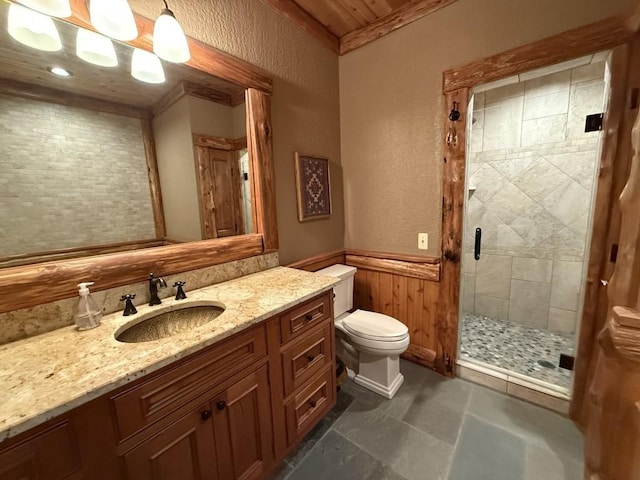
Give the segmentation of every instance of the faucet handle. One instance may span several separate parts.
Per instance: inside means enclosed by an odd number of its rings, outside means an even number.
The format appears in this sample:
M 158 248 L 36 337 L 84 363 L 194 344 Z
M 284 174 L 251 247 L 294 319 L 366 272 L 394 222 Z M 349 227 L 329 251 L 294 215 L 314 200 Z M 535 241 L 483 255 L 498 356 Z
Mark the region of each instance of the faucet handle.
M 174 288 L 177 288 L 177 292 L 176 295 L 175 300 L 179 300 L 186 299 L 187 297 L 184 291 L 183 286 L 187 283 L 184 281 L 176 281 L 173 285 Z
M 121 296 L 120 301 L 124 301 L 125 302 L 125 306 L 123 314 L 123 316 L 128 316 L 132 315 L 137 314 L 137 310 L 133 304 L 133 299 L 135 299 L 136 295 L 137 294 L 126 294 Z

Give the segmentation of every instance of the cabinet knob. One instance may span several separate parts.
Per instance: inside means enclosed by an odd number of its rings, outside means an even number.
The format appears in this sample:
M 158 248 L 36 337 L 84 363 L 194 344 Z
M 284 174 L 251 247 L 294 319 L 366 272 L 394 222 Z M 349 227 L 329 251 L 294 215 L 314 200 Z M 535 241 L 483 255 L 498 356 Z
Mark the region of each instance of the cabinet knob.
M 305 358 L 309 361 L 307 362 L 311 362 L 313 361 L 315 357 L 313 355 L 309 355 Z
M 308 321 L 311 321 L 313 319 L 313 315 L 310 313 L 309 313 L 305 315 L 305 319 Z
M 202 421 L 206 421 L 212 416 L 212 412 L 210 410 L 206 410 L 201 413 L 201 417 Z
M 310 400 L 312 401 L 309 401 L 310 406 L 313 408 L 315 408 L 317 403 L 316 402 L 315 400 Z
M 227 405 L 226 402 L 221 400 L 216 403 L 216 408 L 220 411 L 224 410 L 225 409 Z

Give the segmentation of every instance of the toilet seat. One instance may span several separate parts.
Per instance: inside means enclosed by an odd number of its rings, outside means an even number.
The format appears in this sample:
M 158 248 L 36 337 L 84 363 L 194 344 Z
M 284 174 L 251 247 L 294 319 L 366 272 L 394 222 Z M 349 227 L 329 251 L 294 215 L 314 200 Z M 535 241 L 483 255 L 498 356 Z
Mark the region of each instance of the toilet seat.
M 370 340 L 378 342 L 400 342 L 408 338 L 409 335 L 407 326 L 395 319 L 386 315 L 362 310 L 357 310 L 342 319 L 342 324 L 345 330 L 350 334 L 361 339 Z

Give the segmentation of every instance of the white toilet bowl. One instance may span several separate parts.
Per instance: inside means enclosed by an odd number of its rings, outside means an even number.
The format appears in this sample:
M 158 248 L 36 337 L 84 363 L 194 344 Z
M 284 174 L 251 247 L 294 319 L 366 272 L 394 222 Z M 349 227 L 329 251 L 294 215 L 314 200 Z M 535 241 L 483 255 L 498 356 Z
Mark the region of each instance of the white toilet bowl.
M 408 328 L 396 319 L 383 314 L 360 310 L 349 313 L 353 300 L 353 277 L 357 269 L 344 265 L 334 265 L 316 272 L 324 275 L 341 278 L 342 282 L 334 287 L 335 296 L 334 307 L 336 333 L 338 338 L 338 354 L 349 368 L 355 372 L 354 382 L 389 399 L 393 397 L 402 384 L 404 379 L 400 371 L 399 355 L 405 352 L 410 342 Z

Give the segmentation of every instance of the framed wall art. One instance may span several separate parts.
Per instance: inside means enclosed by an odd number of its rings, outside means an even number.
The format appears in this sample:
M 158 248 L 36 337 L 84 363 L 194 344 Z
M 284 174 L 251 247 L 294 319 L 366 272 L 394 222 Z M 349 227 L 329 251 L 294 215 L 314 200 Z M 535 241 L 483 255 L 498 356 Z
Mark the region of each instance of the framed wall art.
M 308 155 L 304 155 L 296 152 L 295 157 L 295 169 L 298 215 L 299 222 L 325 218 L 331 216 L 331 192 L 330 187 L 329 164 L 328 159 Z

